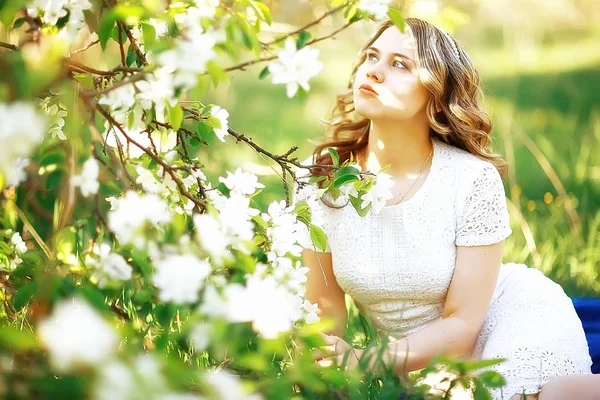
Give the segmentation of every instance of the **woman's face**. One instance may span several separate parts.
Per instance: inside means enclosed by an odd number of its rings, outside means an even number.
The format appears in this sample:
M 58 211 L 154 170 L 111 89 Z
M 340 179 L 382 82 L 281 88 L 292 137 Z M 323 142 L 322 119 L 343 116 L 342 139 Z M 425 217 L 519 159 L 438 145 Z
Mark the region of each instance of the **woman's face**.
M 355 108 L 359 115 L 374 121 L 380 120 L 397 121 L 412 119 L 416 117 L 425 118 L 425 110 L 430 94 L 419 79 L 415 59 L 415 43 L 410 29 L 406 29 L 406 33 L 402 33 L 394 25 L 385 30 L 367 50 L 365 60 L 358 68 L 353 86 L 353 96 Z M 371 86 L 366 88 L 361 85 Z

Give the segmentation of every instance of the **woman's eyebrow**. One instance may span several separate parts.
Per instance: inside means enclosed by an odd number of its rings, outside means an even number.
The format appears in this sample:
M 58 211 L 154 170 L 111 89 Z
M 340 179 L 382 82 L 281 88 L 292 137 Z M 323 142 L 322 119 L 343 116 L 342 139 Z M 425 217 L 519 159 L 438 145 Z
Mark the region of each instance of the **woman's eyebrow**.
M 414 63 L 414 60 L 407 56 L 401 53 L 392 53 L 392 56 L 396 56 L 410 61 Z M 371 46 L 366 49 L 368 51 L 370 50 L 379 53 L 381 53 L 380 50 L 375 47 Z

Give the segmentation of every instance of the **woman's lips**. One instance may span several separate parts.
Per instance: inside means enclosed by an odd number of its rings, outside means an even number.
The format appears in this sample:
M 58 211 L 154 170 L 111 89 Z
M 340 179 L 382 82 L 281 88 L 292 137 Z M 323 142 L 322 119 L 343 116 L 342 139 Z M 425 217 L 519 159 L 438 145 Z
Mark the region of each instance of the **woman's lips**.
M 364 84 L 359 87 L 359 91 L 363 92 L 364 93 L 375 95 L 378 95 L 376 91 L 369 85 L 368 84 Z

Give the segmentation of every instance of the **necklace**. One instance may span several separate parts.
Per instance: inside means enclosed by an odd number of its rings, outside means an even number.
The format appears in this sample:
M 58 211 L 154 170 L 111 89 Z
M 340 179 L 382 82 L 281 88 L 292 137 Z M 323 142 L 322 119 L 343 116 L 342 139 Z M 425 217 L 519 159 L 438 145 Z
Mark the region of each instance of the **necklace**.
M 396 205 L 402 201 L 410 191 L 416 182 L 421 176 L 423 172 L 425 166 L 431 157 L 433 153 L 433 144 L 430 152 L 424 162 L 420 168 L 418 175 L 413 181 L 411 185 L 409 187 L 399 199 L 399 200 L 392 205 Z

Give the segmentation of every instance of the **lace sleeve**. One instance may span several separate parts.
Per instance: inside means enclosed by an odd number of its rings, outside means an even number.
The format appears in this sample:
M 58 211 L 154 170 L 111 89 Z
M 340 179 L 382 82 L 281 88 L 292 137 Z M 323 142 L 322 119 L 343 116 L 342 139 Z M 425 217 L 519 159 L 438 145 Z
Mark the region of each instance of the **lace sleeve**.
M 292 206 L 299 201 L 305 201 L 311 209 L 312 219 L 312 223 L 322 228 L 327 238 L 327 242 L 325 251 L 321 250 L 312 244 L 308 228 L 304 223 L 299 222 L 300 229 L 302 230 L 302 235 L 305 239 L 300 241 L 300 245 L 306 249 L 318 252 L 331 252 L 329 244 L 328 219 L 329 213 L 328 207 L 324 206 L 323 202 L 314 195 L 314 191 L 319 187 L 316 183 L 307 185 L 300 189 L 294 181 Z M 309 169 L 298 169 L 296 177 L 299 181 L 308 182 L 310 173 Z M 303 165 L 313 165 L 312 156 L 299 163 Z
M 496 243 L 508 237 L 512 232 L 510 225 L 503 183 L 499 173 L 493 164 L 485 162 L 481 168 L 476 168 L 475 177 L 466 181 L 464 186 L 459 191 L 457 202 L 457 211 L 455 245 L 460 246 L 478 246 Z

